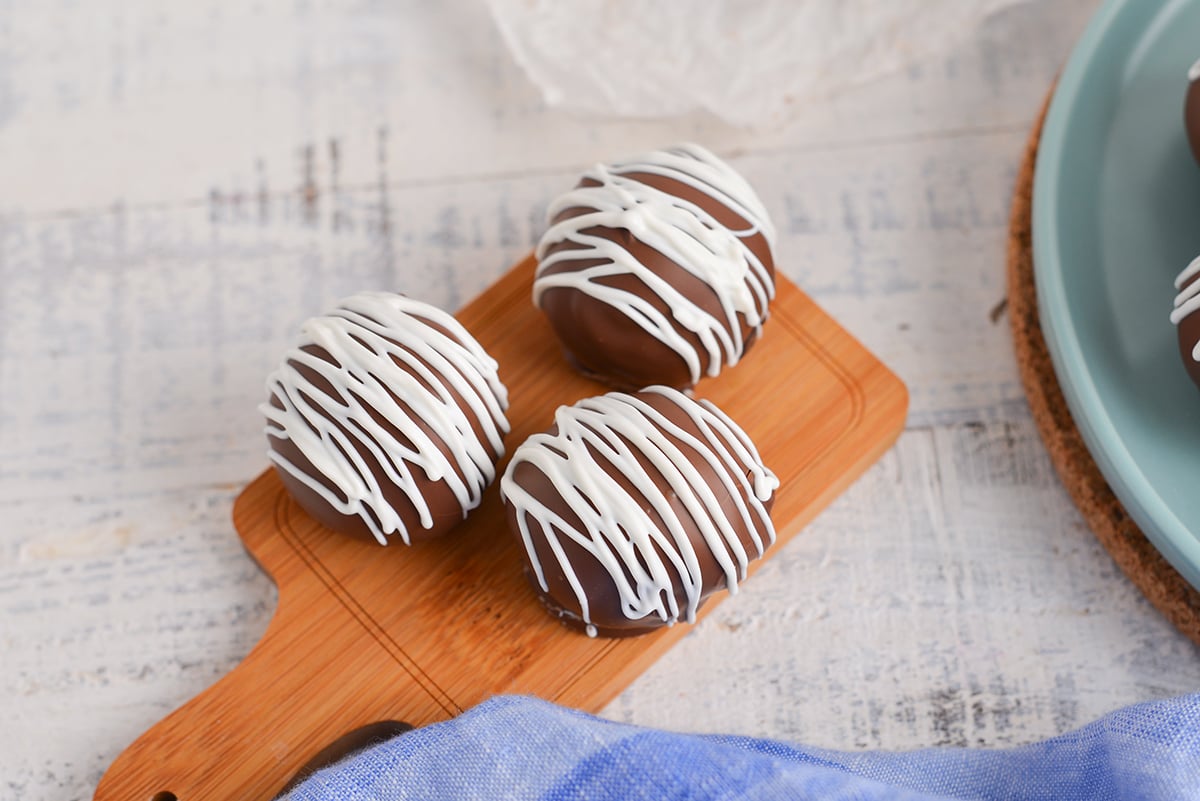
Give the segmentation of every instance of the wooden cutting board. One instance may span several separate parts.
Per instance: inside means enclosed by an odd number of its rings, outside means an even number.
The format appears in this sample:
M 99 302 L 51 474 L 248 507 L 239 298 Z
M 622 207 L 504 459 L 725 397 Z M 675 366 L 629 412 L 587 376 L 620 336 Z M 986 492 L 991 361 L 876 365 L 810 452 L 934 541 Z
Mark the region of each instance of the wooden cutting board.
M 417 726 L 446 719 L 496 693 L 526 693 L 592 712 L 600 709 L 689 630 L 683 624 L 631 639 L 592 639 L 563 627 L 544 612 L 522 574 L 519 549 L 507 529 L 495 484 L 469 519 L 446 538 L 409 547 L 355 541 L 325 530 L 289 500 L 272 470 L 251 482 L 234 504 L 234 523 L 248 551 L 279 586 L 278 608 L 262 640 L 235 670 L 142 735 L 110 767 L 95 792 L 96 801 L 268 801 L 314 754 L 344 734 L 376 721 L 400 721 Z M 773 512 L 779 538 L 768 558 L 892 445 L 904 426 L 908 393 L 899 379 L 782 276 L 763 338 L 739 365 L 699 384 L 695 393 L 714 402 L 744 427 L 782 483 Z M 554 409 L 606 390 L 569 368 L 546 321 L 529 300 L 535 262 L 529 257 L 457 315 L 499 363 L 510 397 L 508 451 L 552 422 Z M 709 613 L 724 594 L 709 601 L 699 614 Z

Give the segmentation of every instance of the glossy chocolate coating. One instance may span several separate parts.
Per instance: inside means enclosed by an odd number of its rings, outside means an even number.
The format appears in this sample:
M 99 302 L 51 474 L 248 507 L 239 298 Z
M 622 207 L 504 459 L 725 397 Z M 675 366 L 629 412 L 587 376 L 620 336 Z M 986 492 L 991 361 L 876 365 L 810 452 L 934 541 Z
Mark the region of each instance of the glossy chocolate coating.
M 616 308 L 577 290 L 559 287 L 545 291 L 540 305 L 563 346 L 566 357 L 579 371 L 618 390 L 635 390 L 655 383 L 681 389 L 693 386 L 689 371 L 682 357 Z M 642 263 L 708 312 L 717 315 L 721 306 L 713 289 L 670 259 L 634 237 L 627 229 L 594 227 L 582 232 L 616 241 Z M 676 180 L 657 175 L 631 172 L 625 176 L 698 205 L 730 230 L 747 230 L 749 223 L 714 197 Z M 604 283 L 638 294 L 663 313 L 670 313 L 667 305 L 634 276 L 625 273 L 606 279 Z M 767 238 L 759 231 L 743 239 L 749 248 L 774 277 L 774 264 Z M 758 336 L 740 312 L 736 317 L 743 339 L 743 353 L 749 350 Z M 593 259 L 563 264 L 549 270 L 547 274 L 587 268 L 603 262 Z M 677 330 L 701 352 L 703 374 L 710 363 L 695 334 L 677 325 Z M 591 211 L 591 209 L 565 209 L 552 223 Z M 569 242 L 561 242 L 548 249 L 547 255 L 575 247 Z M 597 182 L 585 178 L 578 186 L 597 186 Z
M 1193 350 L 1200 339 L 1200 311 L 1184 317 L 1176 327 L 1180 356 L 1186 372 L 1193 382 L 1200 388 L 1200 363 L 1193 356 Z M 1200 280 L 1200 275 L 1197 275 L 1180 287 L 1181 290 Z
M 621 637 L 647 633 L 667 624 L 656 615 L 633 620 L 625 615 L 612 575 L 595 557 L 567 535 L 556 538 L 586 592 L 591 623 L 597 635 L 608 637 Z M 545 608 L 567 626 L 581 631 L 588 630 L 578 598 L 539 524 L 530 520 L 532 545 L 549 588 L 544 590 L 538 585 L 526 548 L 519 549 L 525 558 L 525 574 Z M 677 515 L 694 547 L 703 580 L 701 597 L 706 598 L 727 586 L 726 576 L 698 529 L 695 520 L 668 486 L 662 474 L 642 456 L 638 454 L 638 461 L 652 485 L 667 492 L 673 512 Z M 725 490 L 722 481 L 711 465 L 693 448 L 675 439 L 689 459 L 717 495 L 722 513 L 734 523 L 738 539 L 752 559 L 757 555 L 754 533 L 762 543 L 771 543 L 774 533 L 756 520 L 752 530 L 737 512 L 736 502 Z M 581 521 L 547 476 L 529 462 L 522 462 L 516 466 L 511 479 L 544 504 L 568 526 L 577 531 L 584 530 Z M 659 522 L 659 530 L 665 532 L 669 529 L 647 501 L 635 477 L 620 471 L 594 449 L 588 448 L 598 469 L 602 469 Z M 672 422 L 703 441 L 700 429 L 684 410 L 667 399 L 647 393 L 636 393 Z M 510 530 L 520 542 L 517 511 L 507 499 L 505 505 Z M 681 581 L 676 581 L 674 595 L 682 609 L 686 604 Z M 775 500 L 773 496 L 763 504 L 768 513 Z M 745 489 L 738 482 L 739 492 L 745 498 Z
M 387 481 L 377 458 L 365 448 L 355 444 L 356 451 L 378 479 L 389 504 L 399 512 L 401 519 L 414 541 L 434 538 L 447 532 L 464 519 L 466 512 L 444 479 L 434 481 L 421 474 L 417 476 L 421 492 L 433 518 L 433 526 L 428 529 L 422 528 L 418 511 L 411 498 L 395 485 Z M 375 538 L 360 516 L 344 513 L 332 506 L 313 489 L 286 471 L 276 467 L 276 473 L 293 499 L 312 517 L 327 527 L 353 537 L 375 542 Z M 269 447 L 300 468 L 308 475 L 344 499 L 341 495 L 311 463 L 291 440 L 268 435 Z M 315 387 L 332 395 L 332 390 L 324 379 L 301 365 L 300 370 Z M 419 418 L 415 421 L 423 431 L 439 444 L 439 450 L 445 453 L 449 450 L 429 425 Z M 319 347 L 309 346 L 303 349 L 328 361 L 330 356 Z M 475 435 L 486 443 L 479 421 L 472 419 Z M 377 421 L 386 426 L 391 433 L 398 434 L 394 426 L 387 425 L 377 416 Z M 279 399 L 272 394 L 270 404 L 280 408 Z M 500 455 L 491 450 L 493 461 Z M 463 399 L 455 394 L 455 399 L 461 404 Z
M 327 527 L 346 534 L 386 544 L 395 539 L 404 542 L 437 537 L 455 526 L 479 503 L 504 447 L 506 392 L 496 373 L 496 363 L 453 317 L 429 305 L 392 293 L 366 292 L 349 297 L 331 313 L 306 321 L 299 341 L 268 380 L 268 402 L 260 407 L 267 419 L 268 454 L 286 490 L 308 514 Z
M 1200 164 L 1200 80 L 1189 80 L 1188 86 L 1185 98 L 1184 115 L 1184 121 L 1188 142 L 1194 159 Z

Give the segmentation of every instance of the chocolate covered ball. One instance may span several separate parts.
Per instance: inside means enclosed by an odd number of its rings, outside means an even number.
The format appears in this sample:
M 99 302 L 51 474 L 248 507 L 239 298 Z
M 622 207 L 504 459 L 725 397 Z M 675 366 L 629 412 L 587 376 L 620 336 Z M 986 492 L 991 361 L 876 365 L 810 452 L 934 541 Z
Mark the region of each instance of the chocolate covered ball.
M 775 289 L 772 250 L 774 230 L 762 204 L 744 177 L 700 146 L 687 144 L 607 165 L 599 164 L 584 173 L 576 187 L 553 202 L 548 210 L 549 227 L 539 243 L 533 297 L 555 331 L 569 360 L 582 372 L 615 388 L 631 390 L 654 384 L 685 388 L 738 362 L 761 333 Z
M 612 393 L 558 408 L 551 430 L 531 437 L 516 450 L 500 484 L 510 528 L 523 546 L 526 573 L 546 608 L 563 622 L 590 635 L 619 636 L 644 633 L 680 620 L 692 623 L 703 600 L 724 587 L 733 592 L 746 576 L 749 562 L 761 556 L 776 537 L 769 513 L 779 481 L 763 463 L 748 436 L 716 406 L 666 387 L 652 387 L 632 394 Z
M 1176 327 L 1180 354 L 1185 369 L 1192 381 L 1200 388 L 1200 258 L 1196 258 L 1178 277 L 1175 282 L 1177 293 L 1170 319 Z
M 1188 87 L 1185 97 L 1184 120 L 1187 137 L 1194 159 L 1200 164 L 1200 60 L 1190 68 L 1188 75 Z
M 446 533 L 480 503 L 483 491 L 495 478 L 495 463 L 503 454 L 503 436 L 508 430 L 506 389 L 499 379 L 497 364 L 454 317 L 428 304 L 388 292 L 362 292 L 344 300 L 332 312 L 305 322 L 299 341 L 268 380 L 269 401 L 260 407 L 267 419 L 268 456 L 289 494 L 313 517 L 330 528 L 384 544 L 397 537 L 405 543 Z

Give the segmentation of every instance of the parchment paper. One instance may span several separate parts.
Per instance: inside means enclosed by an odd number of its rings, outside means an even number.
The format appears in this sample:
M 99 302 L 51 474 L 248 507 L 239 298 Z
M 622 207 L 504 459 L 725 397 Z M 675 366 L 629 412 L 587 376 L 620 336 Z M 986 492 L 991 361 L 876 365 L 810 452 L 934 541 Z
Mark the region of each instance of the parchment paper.
M 550 105 L 602 115 L 661 118 L 703 108 L 734 125 L 757 128 L 780 125 L 802 110 L 805 103 L 888 74 L 952 46 L 991 14 L 1020 0 L 639 0 L 487 0 L 496 22 L 514 55 Z

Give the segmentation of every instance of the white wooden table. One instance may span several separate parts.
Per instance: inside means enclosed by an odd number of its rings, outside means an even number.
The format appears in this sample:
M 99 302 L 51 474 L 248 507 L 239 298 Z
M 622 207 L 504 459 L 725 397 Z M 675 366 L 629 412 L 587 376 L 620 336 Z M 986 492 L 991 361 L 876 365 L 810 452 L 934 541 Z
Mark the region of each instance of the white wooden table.
M 1200 684 L 1200 654 L 1144 601 L 1096 543 L 1057 481 L 1022 397 L 1006 322 L 990 315 L 1004 295 L 1004 242 L 1011 189 L 1029 126 L 1095 0 L 1041 0 L 998 15 L 946 54 L 807 110 L 785 130 L 749 134 L 701 116 L 652 122 L 596 120 L 548 109 L 506 51 L 483 7 L 471 2 L 185 3 L 0 0 L 0 717 L 0 799 L 87 799 L 109 762 L 139 733 L 233 668 L 267 627 L 275 591 L 245 555 L 228 520 L 233 497 L 266 463 L 259 413 L 265 378 L 303 319 L 358 288 L 392 288 L 456 309 L 489 284 L 536 242 L 546 204 L 587 163 L 689 138 L 731 158 L 758 188 L 782 232 L 777 261 L 787 273 L 906 380 L 913 396 L 908 426 L 897 447 L 730 600 L 604 711 L 615 719 L 678 729 L 756 734 L 845 749 L 1012 745 L 1059 733 L 1127 703 L 1195 690 Z

